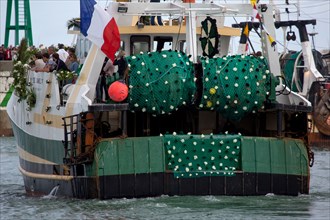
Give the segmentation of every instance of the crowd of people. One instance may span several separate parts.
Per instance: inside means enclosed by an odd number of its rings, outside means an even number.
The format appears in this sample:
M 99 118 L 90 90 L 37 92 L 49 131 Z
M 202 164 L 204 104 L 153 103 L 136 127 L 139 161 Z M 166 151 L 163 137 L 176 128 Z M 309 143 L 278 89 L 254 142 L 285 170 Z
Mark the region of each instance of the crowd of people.
M 30 46 L 29 50 L 34 52 L 32 57 L 32 61 L 30 63 L 31 69 L 37 72 L 48 72 L 64 70 L 78 73 L 78 70 L 81 63 L 79 61 L 75 53 L 75 48 L 71 47 L 65 48 L 63 44 L 59 43 L 57 47 L 53 46 L 46 47 L 42 44 L 37 48 L 34 46 Z M 2 44 L 0 47 L 0 60 L 16 60 L 18 48 L 16 47 L 10 46 L 6 48 Z
M 79 70 L 82 64 L 83 64 L 83 60 L 79 61 L 75 53 L 75 48 L 71 47 L 65 48 L 63 44 L 59 43 L 56 47 L 52 45 L 47 47 L 41 44 L 37 49 L 35 46 L 32 46 L 28 49 L 34 52 L 30 64 L 31 70 L 37 72 L 70 71 L 79 74 Z M 106 57 L 100 73 L 100 75 L 96 89 L 96 100 L 99 102 L 106 102 L 109 98 L 108 94 L 109 80 L 107 80 L 111 77 L 116 79 L 114 80 L 126 80 L 126 70 L 128 65 L 125 56 L 125 51 L 120 50 L 115 58 L 113 62 Z M 18 48 L 16 47 L 10 46 L 6 48 L 1 44 L 0 51 L 0 60 L 14 60 L 17 58 L 17 54 Z M 71 83 L 75 83 L 76 78 L 70 82 Z
M 34 57 L 30 64 L 30 65 L 32 69 L 33 70 L 37 72 L 44 72 L 61 71 L 61 70 L 65 71 L 69 71 L 73 72 L 78 73 L 79 66 L 79 62 L 75 53 L 75 49 L 73 48 L 69 48 L 65 49 L 63 44 L 58 44 L 58 48 L 53 47 L 55 46 L 50 46 L 46 48 L 41 47 L 39 51 L 38 49 L 35 55 L 34 53 Z
M 10 46 L 6 48 L 3 44 L 0 47 L 0 60 L 11 60 L 15 57 L 17 56 L 17 47 Z

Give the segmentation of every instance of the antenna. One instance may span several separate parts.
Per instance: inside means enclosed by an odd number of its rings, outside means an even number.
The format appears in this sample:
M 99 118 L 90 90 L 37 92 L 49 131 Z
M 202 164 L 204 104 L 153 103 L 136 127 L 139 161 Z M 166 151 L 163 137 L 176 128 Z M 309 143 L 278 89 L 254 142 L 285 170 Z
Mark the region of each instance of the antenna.
M 299 20 L 300 14 L 300 0 L 297 0 L 297 20 Z

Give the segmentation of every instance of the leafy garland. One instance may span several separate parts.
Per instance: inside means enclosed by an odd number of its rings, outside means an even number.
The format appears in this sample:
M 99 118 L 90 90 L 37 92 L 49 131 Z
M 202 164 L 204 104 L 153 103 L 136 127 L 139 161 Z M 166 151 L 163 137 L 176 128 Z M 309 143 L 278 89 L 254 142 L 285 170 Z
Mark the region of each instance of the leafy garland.
M 80 25 L 81 21 L 80 18 L 73 18 L 67 22 L 67 27 L 68 29 L 73 28 L 74 30 L 77 29 L 79 30 L 80 29 Z
M 57 73 L 56 75 L 58 80 L 61 81 L 68 80 L 72 80 L 74 78 L 75 72 L 68 71 L 64 71 L 62 70 L 58 72 Z
M 27 110 L 31 110 L 35 106 L 36 102 L 36 95 L 34 90 L 31 86 L 31 84 L 27 82 L 27 73 L 30 67 L 28 63 L 29 63 L 33 54 L 33 51 L 30 51 L 27 44 L 27 39 L 23 38 L 20 43 L 16 60 L 14 60 L 13 74 L 14 82 L 13 80 L 13 85 L 15 89 L 15 94 L 19 97 L 18 102 L 25 100 L 29 106 Z

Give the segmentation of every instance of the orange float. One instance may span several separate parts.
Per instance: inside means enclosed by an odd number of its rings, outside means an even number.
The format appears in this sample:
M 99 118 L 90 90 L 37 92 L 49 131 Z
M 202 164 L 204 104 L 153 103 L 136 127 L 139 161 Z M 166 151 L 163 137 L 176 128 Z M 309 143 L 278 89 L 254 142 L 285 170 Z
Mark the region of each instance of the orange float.
M 114 81 L 110 86 L 108 90 L 109 98 L 116 102 L 120 102 L 126 99 L 128 95 L 128 88 L 126 84 L 120 81 Z

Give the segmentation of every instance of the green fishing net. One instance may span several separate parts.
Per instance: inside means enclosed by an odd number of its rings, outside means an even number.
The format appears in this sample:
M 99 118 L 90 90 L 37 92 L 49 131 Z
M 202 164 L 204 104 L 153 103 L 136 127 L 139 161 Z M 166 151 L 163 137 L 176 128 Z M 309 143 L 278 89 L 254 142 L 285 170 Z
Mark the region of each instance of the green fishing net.
M 241 135 L 176 135 L 175 133 L 172 135 L 164 135 L 164 140 L 167 168 L 169 170 L 173 171 L 174 176 L 178 178 L 185 177 L 218 176 L 231 176 L 235 175 L 235 171 L 241 169 Z
M 182 105 L 190 105 L 195 91 L 194 74 L 194 67 L 188 56 L 182 52 L 172 51 L 167 51 L 143 53 L 129 57 L 127 57 L 130 69 L 129 74 L 129 99 L 130 109 L 133 111 L 139 111 L 151 113 L 154 115 L 167 114 L 178 109 Z
M 250 112 L 254 112 L 263 107 L 264 102 L 269 94 L 271 87 L 270 80 L 271 78 L 267 63 L 263 57 L 246 56 L 242 55 L 237 55 L 235 56 L 229 56 L 221 58 L 216 58 L 212 59 L 202 58 L 201 60 L 203 68 L 203 91 L 202 98 L 199 108 L 206 110 L 215 110 L 221 113 L 226 118 L 236 121 L 241 119 Z

